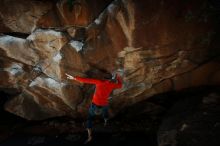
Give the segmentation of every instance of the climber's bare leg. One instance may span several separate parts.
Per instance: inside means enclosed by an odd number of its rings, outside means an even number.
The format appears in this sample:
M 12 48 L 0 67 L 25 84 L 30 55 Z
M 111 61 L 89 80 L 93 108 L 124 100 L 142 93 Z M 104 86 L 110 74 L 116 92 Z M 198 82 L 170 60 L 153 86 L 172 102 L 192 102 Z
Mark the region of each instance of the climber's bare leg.
M 92 129 L 90 128 L 87 129 L 88 134 L 88 138 L 85 142 L 84 144 L 85 144 L 91 141 L 92 139 Z

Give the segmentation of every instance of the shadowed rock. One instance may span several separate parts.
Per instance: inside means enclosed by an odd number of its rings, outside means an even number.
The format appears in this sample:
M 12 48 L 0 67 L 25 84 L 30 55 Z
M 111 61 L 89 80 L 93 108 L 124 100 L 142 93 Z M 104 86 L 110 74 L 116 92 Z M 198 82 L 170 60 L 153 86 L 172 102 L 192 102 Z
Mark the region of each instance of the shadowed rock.
M 6 88 L 19 89 L 20 94 L 9 100 L 6 106 L 7 110 L 28 119 L 43 119 L 56 116 L 66 115 L 76 117 L 84 117 L 87 112 L 87 108 L 90 103 L 92 93 L 94 92 L 94 87 L 89 85 L 84 85 L 67 80 L 65 74 L 66 72 L 73 75 L 87 77 L 100 78 L 104 75 L 104 70 L 110 72 L 117 72 L 123 76 L 123 88 L 115 91 L 112 95 L 111 107 L 114 114 L 121 111 L 125 107 L 146 99 L 152 96 L 169 91 L 182 89 L 204 85 L 219 85 L 220 80 L 219 73 L 220 68 L 219 61 L 219 18 L 218 8 L 214 7 L 212 2 L 206 0 L 178 1 L 172 0 L 168 2 L 159 0 L 151 1 L 141 0 L 137 2 L 130 0 L 126 0 L 105 1 L 101 0 L 89 1 L 84 0 L 74 1 L 71 9 L 68 5 L 67 0 L 55 2 L 56 1 L 17 1 L 13 0 L 7 1 L 5 0 L 0 2 L 2 9 L 0 9 L 0 32 L 10 34 L 10 32 L 15 32 L 13 36 L 1 34 L 0 39 L 0 73 L 3 77 L 0 80 L 0 88 L 4 89 Z M 16 36 L 16 32 L 30 34 L 27 38 Z M 38 114 L 28 111 L 31 109 L 28 105 L 35 105 L 34 111 Z

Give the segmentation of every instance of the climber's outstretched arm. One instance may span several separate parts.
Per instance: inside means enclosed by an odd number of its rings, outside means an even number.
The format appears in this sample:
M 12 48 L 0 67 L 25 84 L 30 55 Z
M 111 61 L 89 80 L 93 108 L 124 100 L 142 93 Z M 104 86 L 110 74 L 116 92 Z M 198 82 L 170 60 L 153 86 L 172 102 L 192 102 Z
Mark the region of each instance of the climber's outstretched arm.
M 78 81 L 82 83 L 93 84 L 99 84 L 103 81 L 100 80 L 88 78 L 80 77 L 74 77 L 66 73 L 67 78 L 73 80 Z

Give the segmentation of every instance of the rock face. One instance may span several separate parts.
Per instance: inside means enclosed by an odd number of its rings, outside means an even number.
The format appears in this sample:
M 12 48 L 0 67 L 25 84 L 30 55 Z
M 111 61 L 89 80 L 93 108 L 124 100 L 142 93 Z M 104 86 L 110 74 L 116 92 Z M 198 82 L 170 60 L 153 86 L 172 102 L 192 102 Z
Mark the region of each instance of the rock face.
M 2 0 L 1 3 L 0 10 L 1 8 L 0 15 L 1 21 L 0 21 L 2 26 L 4 26 L 0 28 L 1 33 L 2 32 L 13 32 L 30 33 L 36 28 L 36 24 L 37 22 L 41 17 L 43 15 L 53 6 L 49 3 L 45 2 L 46 4 L 39 2 L 35 1 L 31 1 L 19 0 L 20 1 L 12 0 Z M 4 29 L 7 28 L 6 30 Z
M 220 69 L 219 32 L 219 10 L 213 1 L 203 0 L 182 1 L 178 2 L 174 0 L 168 2 L 161 0 L 150 1 L 142 0 L 137 2 L 130 0 L 117 0 L 113 1 L 107 0 L 96 0 L 92 1 L 86 0 L 77 0 L 69 5 L 67 0 L 57 2 L 53 1 L 46 1 L 4 0 L 0 2 L 0 32 L 2 33 L 0 37 L 0 73 L 2 78 L 0 80 L 0 90 L 10 94 L 16 91 L 17 95 L 10 99 L 5 105 L 5 109 L 27 119 L 33 119 L 37 120 L 52 117 L 65 115 L 75 117 L 84 117 L 91 99 L 90 98 L 94 88 L 88 85 L 83 85 L 76 82 L 72 82 L 66 79 L 65 73 L 86 77 L 101 78 L 104 69 L 110 72 L 117 72 L 123 76 L 123 88 L 119 90 L 114 91 L 114 97 L 111 103 L 114 114 L 127 106 L 146 99 L 153 95 L 173 90 L 178 90 L 205 85 L 219 85 L 220 81 L 219 73 Z M 28 37 L 21 37 L 22 34 Z
M 166 145 L 174 146 L 180 146 L 184 145 L 189 146 L 195 146 L 193 145 L 203 146 L 210 145 L 217 146 L 219 142 L 219 132 L 220 128 L 219 119 L 219 108 L 220 98 L 219 94 L 215 93 L 211 93 L 202 97 L 194 97 L 188 98 L 181 100 L 173 106 L 165 117 L 159 129 L 158 136 L 158 146 L 168 146 Z

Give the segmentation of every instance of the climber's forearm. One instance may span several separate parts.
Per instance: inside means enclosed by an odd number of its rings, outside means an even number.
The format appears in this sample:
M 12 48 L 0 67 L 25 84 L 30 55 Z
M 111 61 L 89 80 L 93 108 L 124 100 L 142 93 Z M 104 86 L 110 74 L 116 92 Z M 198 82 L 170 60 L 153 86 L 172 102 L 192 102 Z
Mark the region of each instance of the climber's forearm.
M 75 77 L 75 80 L 81 82 L 81 83 L 94 84 L 98 84 L 102 81 L 95 79 L 88 78 L 80 77 Z

